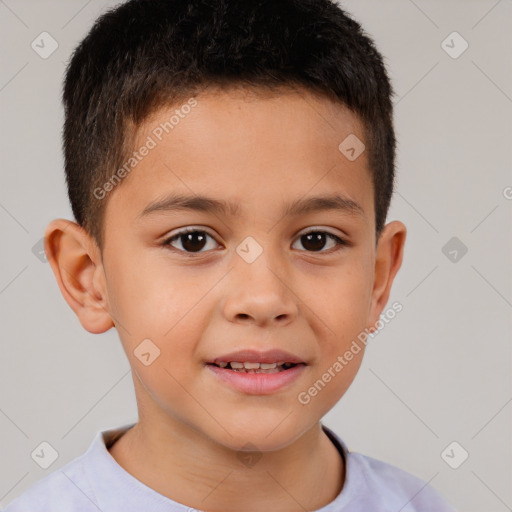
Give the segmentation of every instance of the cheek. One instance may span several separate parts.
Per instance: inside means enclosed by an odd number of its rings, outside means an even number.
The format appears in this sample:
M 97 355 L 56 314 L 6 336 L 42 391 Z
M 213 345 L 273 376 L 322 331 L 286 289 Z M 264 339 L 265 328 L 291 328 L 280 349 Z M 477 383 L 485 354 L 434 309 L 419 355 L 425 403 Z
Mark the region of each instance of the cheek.
M 301 405 L 300 407 L 309 409 L 315 416 L 322 417 L 330 411 L 343 396 L 348 389 L 355 378 L 361 364 L 364 350 L 364 345 L 357 354 L 353 355 L 350 361 L 343 359 L 339 360 L 337 356 L 343 357 L 345 350 L 336 351 L 319 363 L 317 368 L 312 377 L 305 387 L 301 390 L 297 396 L 297 400 Z
M 318 317 L 319 321 L 324 323 L 325 328 L 329 334 L 329 338 L 337 339 L 339 344 L 342 338 L 348 341 L 355 335 L 365 328 L 367 320 L 371 295 L 370 291 L 371 285 L 371 273 L 357 266 L 353 266 L 346 270 L 342 268 L 327 279 L 323 281 L 321 288 L 315 287 L 318 291 L 313 293 L 305 287 L 301 295 L 307 297 L 305 301 L 307 305 L 311 304 L 311 308 Z
M 134 358 L 133 352 L 143 340 L 148 339 L 157 347 L 155 351 L 159 351 L 158 364 L 172 373 L 177 373 L 186 377 L 190 372 L 190 367 L 195 364 L 198 356 L 195 352 L 205 326 L 208 316 L 205 312 L 206 301 L 201 301 L 211 286 L 207 283 L 193 285 L 187 284 L 183 274 L 158 268 L 158 264 L 150 265 L 151 271 L 133 273 L 130 279 L 122 278 L 119 273 L 115 289 L 116 317 L 118 321 L 125 329 L 119 327 L 118 331 L 128 356 Z
M 177 272 L 171 273 L 171 267 L 160 254 L 158 249 L 152 249 L 130 250 L 129 244 L 117 247 L 116 259 L 109 263 L 109 300 L 112 306 L 114 315 L 122 322 L 126 322 L 128 331 L 139 331 L 150 327 L 153 335 L 161 335 L 173 325 L 173 318 L 179 314 L 180 306 L 186 299 L 180 277 Z M 162 324 L 168 324 L 166 330 Z
M 324 324 L 323 332 L 328 334 L 324 337 L 321 360 L 315 373 L 313 384 L 314 388 L 308 395 L 318 394 L 323 396 L 323 400 L 315 400 L 312 396 L 311 401 L 317 403 L 323 414 L 327 413 L 343 395 L 353 381 L 360 367 L 366 346 L 361 340 L 361 333 L 364 333 L 368 318 L 371 283 L 371 272 L 359 263 L 354 263 L 333 276 L 326 285 L 320 299 L 316 302 L 317 314 Z

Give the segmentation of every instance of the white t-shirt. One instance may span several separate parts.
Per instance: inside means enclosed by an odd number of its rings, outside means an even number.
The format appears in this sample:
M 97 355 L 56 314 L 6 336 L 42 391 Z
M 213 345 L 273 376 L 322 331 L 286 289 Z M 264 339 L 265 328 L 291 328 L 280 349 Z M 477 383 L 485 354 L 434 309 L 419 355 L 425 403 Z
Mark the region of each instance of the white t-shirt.
M 110 454 L 107 448 L 134 423 L 114 429 L 97 432 L 87 452 L 35 483 L 8 505 L 4 512 L 192 512 L 196 509 L 174 501 L 160 494 L 137 479 L 121 467 Z M 326 426 L 321 426 L 345 459 L 346 469 L 345 483 L 341 491 L 333 501 L 315 512 L 455 512 L 454 508 L 433 488 L 420 479 L 394 466 L 361 454 L 350 452 L 342 440 Z

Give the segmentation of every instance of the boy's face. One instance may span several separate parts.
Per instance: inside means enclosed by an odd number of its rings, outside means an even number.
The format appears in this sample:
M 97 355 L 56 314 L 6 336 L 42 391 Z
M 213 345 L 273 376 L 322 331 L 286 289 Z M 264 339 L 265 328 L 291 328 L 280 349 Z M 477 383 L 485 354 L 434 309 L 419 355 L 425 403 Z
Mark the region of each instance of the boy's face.
M 386 304 L 394 276 L 400 267 L 406 230 L 400 221 L 387 224 L 376 248 L 373 189 L 365 151 L 352 162 L 338 147 L 350 133 L 365 141 L 359 119 L 342 106 L 303 91 L 268 97 L 219 92 L 197 95 L 197 104 L 158 140 L 153 130 L 170 119 L 180 105 L 158 111 L 140 127 L 135 152 L 151 138 L 156 144 L 117 188 L 107 194 L 104 252 L 101 259 L 95 245 L 74 225 L 64 230 L 63 238 L 53 236 L 60 229 L 57 220 L 47 230 L 47 252 L 64 294 L 87 330 L 97 333 L 107 330 L 114 322 L 132 368 L 141 424 L 149 431 L 163 433 L 191 427 L 219 443 L 236 450 L 250 441 L 262 451 L 282 448 L 319 422 L 344 394 L 358 371 L 364 350 L 360 351 L 337 372 L 332 369 L 362 331 L 374 325 Z M 218 375 L 206 363 L 240 349 L 259 351 L 278 349 L 296 355 L 303 363 L 293 378 L 279 389 L 238 389 Z M 239 205 L 237 212 L 182 209 L 158 209 L 143 213 L 151 205 L 173 195 L 202 196 Z M 359 204 L 360 209 L 313 209 L 293 214 L 285 212 L 295 202 L 336 195 Z M 331 367 L 331 378 L 314 397 L 309 390 Z M 166 241 L 188 226 L 200 233 L 176 238 L 166 246 Z M 344 239 L 347 245 L 339 245 L 329 234 Z M 76 243 L 65 243 L 66 237 L 75 237 Z M 70 272 L 76 279 L 64 279 Z

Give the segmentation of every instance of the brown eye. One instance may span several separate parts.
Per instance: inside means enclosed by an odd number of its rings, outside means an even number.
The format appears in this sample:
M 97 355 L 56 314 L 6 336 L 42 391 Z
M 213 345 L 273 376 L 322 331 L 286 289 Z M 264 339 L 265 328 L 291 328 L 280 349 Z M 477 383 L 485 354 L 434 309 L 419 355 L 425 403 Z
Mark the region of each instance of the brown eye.
M 172 247 L 179 251 L 187 253 L 194 253 L 205 252 L 201 250 L 207 245 L 208 237 L 214 239 L 207 232 L 195 229 L 181 231 L 165 241 L 164 245 Z M 178 241 L 182 248 L 176 247 L 172 244 L 176 241 Z
M 332 252 L 328 250 L 323 251 L 327 241 L 330 239 L 334 242 L 334 246 L 330 246 L 335 250 L 343 245 L 347 245 L 345 241 L 339 237 L 333 234 L 323 231 L 311 231 L 304 234 L 299 237 L 299 238 L 305 250 L 313 252 Z

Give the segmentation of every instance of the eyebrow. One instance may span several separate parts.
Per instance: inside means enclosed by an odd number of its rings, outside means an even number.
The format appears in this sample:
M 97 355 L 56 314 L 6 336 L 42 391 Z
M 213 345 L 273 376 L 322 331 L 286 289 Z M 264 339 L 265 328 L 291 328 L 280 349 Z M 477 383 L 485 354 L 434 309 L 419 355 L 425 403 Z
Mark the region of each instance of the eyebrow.
M 189 196 L 178 194 L 170 194 L 147 205 L 137 218 L 141 219 L 155 212 L 190 211 L 198 211 L 223 215 L 226 217 L 233 217 L 240 216 L 241 212 L 241 205 L 238 203 L 221 200 L 201 195 Z M 342 195 L 336 194 L 297 199 L 284 207 L 281 216 L 297 216 L 315 212 L 331 210 L 338 211 L 351 215 L 356 215 L 364 218 L 365 214 L 364 210 L 359 203 Z

